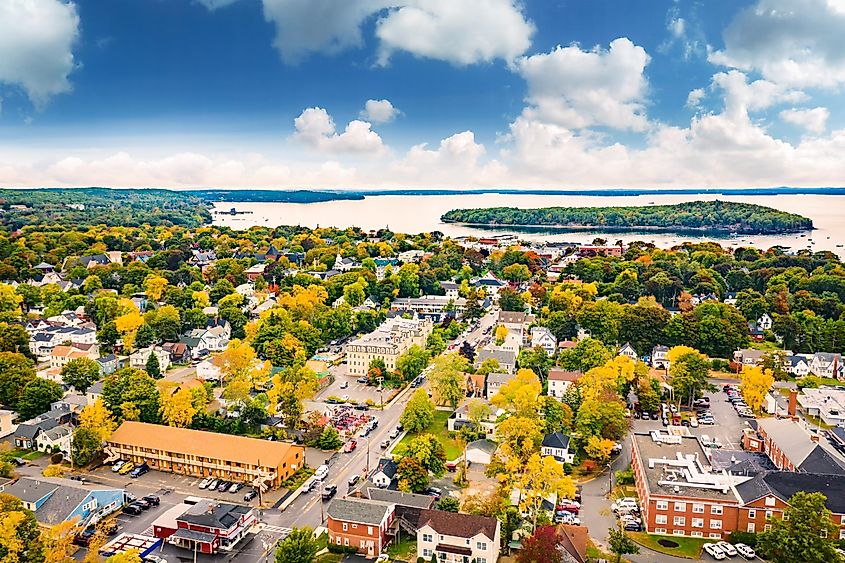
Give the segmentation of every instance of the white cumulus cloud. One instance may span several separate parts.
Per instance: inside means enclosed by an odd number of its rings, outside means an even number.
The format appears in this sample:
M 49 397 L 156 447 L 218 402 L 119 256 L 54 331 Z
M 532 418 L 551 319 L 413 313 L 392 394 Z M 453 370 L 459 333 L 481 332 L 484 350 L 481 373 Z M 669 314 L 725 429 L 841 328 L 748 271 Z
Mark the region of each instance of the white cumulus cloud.
M 518 71 L 527 82 L 529 107 L 524 112 L 528 118 L 576 129 L 597 126 L 640 131 L 647 129 L 648 120 L 645 114 L 645 98 L 649 85 L 643 71 L 651 59 L 642 47 L 634 45 L 628 38 L 620 38 L 611 42 L 608 50 L 597 47 L 586 52 L 576 45 L 564 47 L 559 46 L 550 52 L 521 58 L 516 63 Z
M 19 87 L 23 89 L 33 104 L 39 107 L 44 105 L 52 96 L 70 91 L 72 87 L 68 77 L 75 67 L 73 48 L 79 34 L 79 18 L 75 3 L 59 0 L 1 0 L 0 5 L 0 83 Z
M 387 123 L 394 120 L 398 116 L 400 112 L 388 99 L 377 100 L 371 99 L 365 103 L 364 109 L 360 113 L 361 118 L 372 123 Z
M 779 112 L 780 118 L 784 121 L 802 128 L 811 133 L 820 134 L 825 131 L 828 118 L 830 114 L 828 109 L 824 107 L 817 107 L 810 109 L 790 109 Z
M 806 88 L 811 87 L 834 88 L 845 84 L 845 51 L 841 45 L 845 34 L 845 11 L 842 0 L 758 0 L 755 4 L 742 10 L 733 20 L 724 32 L 724 49 L 712 52 L 708 58 L 714 63 L 747 71 L 759 71 L 765 79 L 786 87 Z
M 531 44 L 531 38 L 535 30 L 534 25 L 524 17 L 519 3 L 514 0 L 412 0 L 399 3 L 377 22 L 376 35 L 381 40 L 379 61 L 385 65 L 393 52 L 406 51 L 416 56 L 446 61 L 456 65 L 464 65 L 501 59 L 510 61 L 525 52 Z
M 380 136 L 371 129 L 371 124 L 365 121 L 355 120 L 349 122 L 342 133 L 338 133 L 333 119 L 324 108 L 314 107 L 305 109 L 294 121 L 295 131 L 294 138 L 308 146 L 323 152 L 332 153 L 353 153 L 376 156 L 385 153 L 386 148 Z

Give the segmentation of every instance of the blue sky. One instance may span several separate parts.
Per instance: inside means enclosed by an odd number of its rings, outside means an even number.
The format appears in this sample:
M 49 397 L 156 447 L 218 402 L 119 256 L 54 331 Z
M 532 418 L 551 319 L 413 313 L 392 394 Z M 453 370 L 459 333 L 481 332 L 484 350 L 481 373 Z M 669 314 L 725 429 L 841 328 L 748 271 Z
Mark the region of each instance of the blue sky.
M 268 187 L 531 187 L 845 185 L 845 103 L 845 54 L 839 45 L 845 33 L 845 0 L 645 0 L 626 2 L 599 0 L 9 0 L 0 6 L 0 186 L 69 185 Z

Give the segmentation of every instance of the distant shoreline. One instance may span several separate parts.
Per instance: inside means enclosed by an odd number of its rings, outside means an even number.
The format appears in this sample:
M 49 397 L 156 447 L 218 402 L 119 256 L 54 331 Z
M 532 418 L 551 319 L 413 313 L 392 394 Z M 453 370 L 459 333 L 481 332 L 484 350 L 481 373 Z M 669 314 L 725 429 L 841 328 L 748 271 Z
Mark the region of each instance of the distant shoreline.
M 805 229 L 782 231 L 774 233 L 761 232 L 757 233 L 740 231 L 733 231 L 729 229 L 712 227 L 680 227 L 643 225 L 639 226 L 580 225 L 542 225 L 475 223 L 443 220 L 443 224 L 453 224 L 473 228 L 508 231 L 543 232 L 553 233 L 558 232 L 593 232 L 600 233 L 604 232 L 627 233 L 662 233 L 699 235 L 704 234 L 711 235 L 715 238 L 725 239 L 740 236 L 749 236 L 779 234 L 794 234 L 814 231 L 815 227 Z

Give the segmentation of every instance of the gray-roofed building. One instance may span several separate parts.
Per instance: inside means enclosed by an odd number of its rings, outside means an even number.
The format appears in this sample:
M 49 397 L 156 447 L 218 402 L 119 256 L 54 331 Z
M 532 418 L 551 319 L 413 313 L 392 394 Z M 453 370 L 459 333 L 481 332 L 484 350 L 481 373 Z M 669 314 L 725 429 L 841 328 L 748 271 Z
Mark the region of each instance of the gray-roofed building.
M 831 448 L 827 449 L 819 441 L 819 436 L 809 434 L 802 425 L 789 419 L 764 418 L 758 420 L 758 432 L 763 442 L 763 450 L 779 469 L 811 473 L 845 474 L 845 460 Z
M 513 373 L 516 363 L 516 352 L 509 350 L 500 350 L 488 348 L 480 350 L 475 360 L 476 367 L 481 365 L 486 359 L 495 359 L 499 364 L 500 369 L 508 373 Z
M 551 456 L 560 463 L 573 463 L 575 452 L 569 448 L 570 442 L 570 436 L 561 432 L 553 432 L 545 435 L 541 446 L 541 452 L 543 456 Z
M 435 497 L 428 495 L 410 493 L 401 491 L 374 487 L 367 487 L 365 492 L 368 499 L 388 503 L 392 503 L 398 506 L 414 507 L 424 509 L 432 508 L 436 501 Z
M 25 508 L 33 511 L 39 523 L 47 525 L 53 525 L 78 518 L 83 527 L 93 520 L 115 511 L 123 505 L 125 492 L 121 489 L 96 488 L 65 479 L 39 478 L 22 477 L 15 482 L 6 486 L 4 492 L 21 500 Z
M 377 468 L 374 472 L 371 478 L 372 482 L 379 488 L 387 488 L 392 485 L 397 471 L 397 464 L 391 459 L 387 458 L 383 458 L 378 461 Z
M 511 379 L 513 378 L 513 374 L 503 373 L 491 373 L 487 375 L 486 382 L 486 391 L 485 395 L 487 400 L 489 400 L 498 393 L 499 389 Z
M 329 542 L 334 545 L 357 548 L 358 553 L 369 556 L 379 556 L 389 541 L 388 532 L 394 520 L 396 503 L 364 499 L 346 499 L 334 499 L 327 508 L 327 523 Z
M 200 502 L 192 506 L 180 516 L 176 517 L 176 531 L 168 536 L 169 543 L 192 550 L 196 549 L 200 553 L 210 554 L 222 551 L 231 551 L 247 534 L 250 528 L 257 522 L 254 511 L 251 507 L 227 503 L 217 503 L 213 501 Z
M 710 452 L 710 461 L 712 470 L 716 472 L 726 471 L 731 474 L 740 475 L 753 476 L 765 471 L 776 470 L 777 468 L 767 455 L 761 452 L 757 452 L 742 450 L 713 449 Z

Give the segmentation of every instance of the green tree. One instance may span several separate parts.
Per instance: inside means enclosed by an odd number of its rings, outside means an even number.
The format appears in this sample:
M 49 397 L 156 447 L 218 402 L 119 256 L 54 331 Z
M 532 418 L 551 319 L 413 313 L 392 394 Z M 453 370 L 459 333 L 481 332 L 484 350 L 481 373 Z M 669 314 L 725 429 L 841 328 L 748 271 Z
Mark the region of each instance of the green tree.
M 517 361 L 520 368 L 530 369 L 539 377 L 541 381 L 544 381 L 548 375 L 548 371 L 552 364 L 552 360 L 541 346 L 524 349 L 519 352 Z
M 157 423 L 159 419 L 159 392 L 155 380 L 144 371 L 131 368 L 123 368 L 116 371 L 105 379 L 103 393 L 103 401 L 110 412 L 119 419 L 139 420 L 143 422 Z
M 323 450 L 336 450 L 342 445 L 342 441 L 337 430 L 330 425 L 326 425 L 320 435 L 318 442 L 318 447 Z
M 72 460 L 74 464 L 79 467 L 87 465 L 102 448 L 102 442 L 98 433 L 87 428 L 78 428 L 74 433 L 72 441 Z
M 608 530 L 608 541 L 610 552 L 616 555 L 616 563 L 620 563 L 621 559 L 623 555 L 635 554 L 639 553 L 639 546 L 625 534 L 624 530 L 615 527 Z
M 77 358 L 69 361 L 66 365 L 62 367 L 61 376 L 65 384 L 72 386 L 81 393 L 85 393 L 90 386 L 100 379 L 101 372 L 100 367 L 98 362 L 89 358 Z
M 25 328 L 19 324 L 0 323 L 0 352 L 13 352 L 23 354 L 29 358 L 33 357 L 29 347 L 29 335 Z
M 574 348 L 562 352 L 559 362 L 564 369 L 586 372 L 595 367 L 602 366 L 613 357 L 613 353 L 599 340 L 592 338 L 587 338 L 578 342 Z
M 158 357 L 155 353 L 151 352 L 146 362 L 145 366 L 145 370 L 152 378 L 157 379 L 161 376 L 160 363 Z
M 446 496 L 441 498 L 437 503 L 437 509 L 443 511 L 456 513 L 459 512 L 460 502 L 455 498 L 450 496 Z
M 505 287 L 499 292 L 498 299 L 498 303 L 500 308 L 505 311 L 523 311 L 525 308 L 525 302 L 522 296 L 517 292 L 509 287 Z
M 28 358 L 21 354 L 12 352 L 0 352 L 0 403 L 16 409 L 21 395 L 25 386 L 36 378 L 34 363 Z
M 707 379 L 709 373 L 710 363 L 705 356 L 697 351 L 684 347 L 675 347 L 669 351 L 670 360 L 669 381 L 673 388 L 675 397 L 678 401 L 686 400 L 690 405 L 702 389 L 710 388 Z
M 368 366 L 367 376 L 371 384 L 374 384 L 378 383 L 379 378 L 385 378 L 387 375 L 387 367 L 382 357 L 376 357 L 371 360 Z
M 426 430 L 431 424 L 434 418 L 435 412 L 435 407 L 428 394 L 423 388 L 418 388 L 410 398 L 400 418 L 400 422 L 405 430 L 412 433 L 418 433 Z
M 397 358 L 396 363 L 397 370 L 403 377 L 404 381 L 410 381 L 419 376 L 428 364 L 430 357 L 429 351 L 417 345 L 412 345 L 409 349 Z
M 403 457 L 412 457 L 425 469 L 438 477 L 442 476 L 445 471 L 446 456 L 444 447 L 440 441 L 432 434 L 420 434 L 412 439 L 407 445 L 403 452 Z
M 285 539 L 279 542 L 275 555 L 275 559 L 276 563 L 311 563 L 314 561 L 319 548 L 312 529 L 308 527 L 294 528 Z
M 451 353 L 438 356 L 433 360 L 431 370 L 428 377 L 435 402 L 442 405 L 448 405 L 454 409 L 465 395 L 466 373 L 469 369 L 469 363 L 463 355 L 456 353 Z
M 403 457 L 400 461 L 397 467 L 397 473 L 399 477 L 398 486 L 401 491 L 418 493 L 423 492 L 428 486 L 430 482 L 428 470 L 416 459 L 412 457 Z
M 619 336 L 619 342 L 629 342 L 641 356 L 650 353 L 654 346 L 662 342 L 664 330 L 671 317 L 668 311 L 653 300 L 642 299 L 638 305 L 624 307 L 620 321 Z
M 50 404 L 62 398 L 63 394 L 63 389 L 58 383 L 48 380 L 40 378 L 36 378 L 25 385 L 17 405 L 17 410 L 22 420 L 28 420 L 49 410 Z
M 811 493 L 800 491 L 792 496 L 782 518 L 772 518 L 768 521 L 772 528 L 759 534 L 757 544 L 759 550 L 773 563 L 825 563 L 842 561 L 842 556 L 837 552 L 836 541 L 839 536 L 839 526 L 833 523 L 831 511 L 826 508 L 826 497 L 820 492 Z

